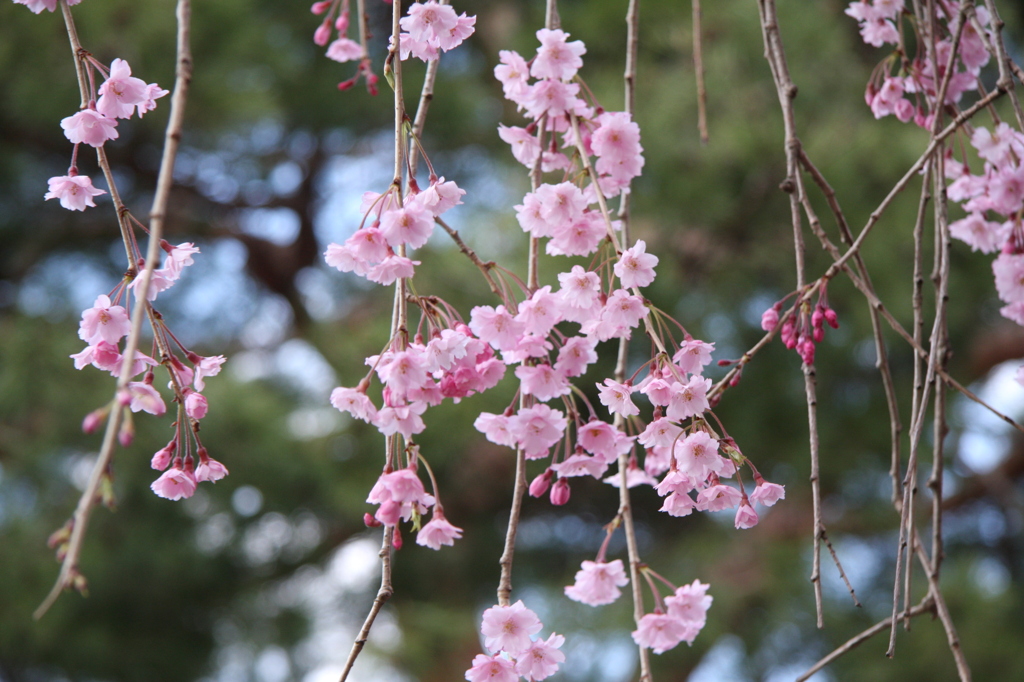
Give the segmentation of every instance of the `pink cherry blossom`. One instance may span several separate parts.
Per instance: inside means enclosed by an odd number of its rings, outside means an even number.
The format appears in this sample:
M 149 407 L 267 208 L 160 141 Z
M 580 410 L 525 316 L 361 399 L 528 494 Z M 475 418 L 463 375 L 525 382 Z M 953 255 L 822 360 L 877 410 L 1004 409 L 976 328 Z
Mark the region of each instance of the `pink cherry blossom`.
M 534 395 L 538 400 L 545 401 L 570 393 L 570 387 L 567 377 L 561 372 L 546 364 L 539 364 L 534 366 L 522 365 L 516 368 L 515 373 L 521 382 L 522 392 L 527 395 Z
M 738 490 L 732 487 L 720 484 L 716 484 L 700 492 L 698 495 L 696 503 L 699 510 L 704 511 L 720 511 L 736 507 L 741 502 L 742 494 Z
M 158 391 L 150 384 L 143 382 L 129 382 L 127 389 L 130 395 L 130 409 L 134 412 L 144 411 L 155 416 L 160 416 L 166 412 L 166 406 Z
M 360 44 L 346 37 L 340 37 L 329 44 L 326 54 L 328 58 L 342 63 L 362 58 L 362 48 Z
M 176 449 L 177 443 L 174 439 L 163 448 L 155 453 L 151 460 L 151 466 L 154 470 L 163 471 L 169 466 Z
M 469 682 L 518 682 L 520 676 L 515 671 L 513 662 L 499 655 L 489 656 L 479 654 L 472 660 L 472 667 L 465 674 L 465 679 Z
M 571 377 L 579 376 L 586 372 L 588 366 L 596 362 L 598 358 L 596 351 L 596 340 L 588 337 L 576 336 L 568 339 L 559 351 L 555 365 L 556 369 Z
M 200 393 L 185 387 L 183 391 L 185 395 L 185 411 L 189 417 L 196 420 L 200 420 L 207 414 L 208 408 L 208 404 L 207 399 Z
M 1010 254 L 1002 253 L 993 262 L 992 267 L 995 277 L 996 288 L 999 296 L 1006 303 L 1024 302 L 1024 254 Z
M 522 102 L 530 118 L 538 119 L 542 116 L 547 115 L 549 119 L 563 116 L 567 113 L 573 113 L 580 114 L 585 113 L 586 105 L 578 96 L 580 88 L 579 83 L 566 83 L 555 80 L 542 80 L 530 87 Z
M 147 87 L 145 95 L 142 101 L 137 104 L 136 108 L 138 116 L 142 118 L 146 112 L 154 110 L 156 106 L 155 100 L 163 97 L 170 93 L 168 90 L 161 88 L 157 83 L 149 83 Z
M 533 459 L 545 456 L 550 447 L 560 440 L 567 424 L 567 420 L 561 412 L 542 404 L 538 404 L 532 407 L 521 409 L 511 420 L 510 430 L 516 437 L 518 443 L 523 448 L 528 459 Z
M 611 603 L 617 600 L 621 594 L 620 588 L 628 584 L 629 580 L 624 570 L 623 563 L 619 558 L 611 562 L 582 561 L 581 570 L 575 574 L 574 585 L 563 588 L 567 597 L 576 601 L 593 606 L 597 606 Z
M 609 460 L 605 458 L 594 456 L 581 452 L 577 452 L 559 463 L 551 465 L 551 470 L 557 472 L 560 478 L 566 478 L 588 476 L 599 478 L 609 469 Z M 552 500 L 553 505 L 563 504 L 569 500 L 567 495 L 565 501 L 558 501 Z
M 640 621 L 637 628 L 632 634 L 634 641 L 640 646 L 652 649 L 655 654 L 660 654 L 673 648 L 690 636 L 690 632 L 694 629 L 692 625 L 663 613 L 651 613 L 643 616 Z
M 589 309 L 597 302 L 601 288 L 600 279 L 596 273 L 587 271 L 578 265 L 574 265 L 570 272 L 557 274 L 561 287 L 559 295 L 564 304 L 579 309 Z
M 224 478 L 229 474 L 228 470 L 220 461 L 207 457 L 202 458 L 195 472 L 195 478 L 197 482 L 215 482 Z
M 666 447 L 672 447 L 676 442 L 682 432 L 682 428 L 673 423 L 670 419 L 662 417 L 652 421 L 642 433 L 638 436 L 638 442 L 649 448 L 657 446 Z
M 675 593 L 664 600 L 669 615 L 681 621 L 696 624 L 698 629 L 703 627 L 706 621 L 706 615 L 713 601 L 713 597 L 706 595 L 710 585 L 702 583 L 698 580 L 694 580 L 692 584 L 682 586 L 676 589 Z
M 429 0 L 425 3 L 414 3 L 408 7 L 408 15 L 400 20 L 400 25 L 403 30 L 408 32 L 413 39 L 419 41 L 437 41 L 441 34 L 449 32 L 457 26 L 458 18 L 453 8 L 448 5 L 440 5 L 433 0 Z
M 130 118 L 134 112 L 136 105 L 145 101 L 147 93 L 147 84 L 142 80 L 131 76 L 131 68 L 125 60 L 115 58 L 111 64 L 108 78 L 101 84 L 98 91 L 99 97 L 95 107 L 99 113 L 110 118 Z
M 982 213 L 975 212 L 962 219 L 954 222 L 949 225 L 950 234 L 971 246 L 972 251 L 980 251 L 984 253 L 993 253 L 999 251 L 1009 235 L 1008 224 L 1003 224 L 987 221 Z
M 749 503 L 743 501 L 737 510 L 735 521 L 735 527 L 738 529 L 748 529 L 754 527 L 758 522 L 758 515 Z
M 107 194 L 104 190 L 95 189 L 90 178 L 84 175 L 51 177 L 48 181 L 48 191 L 44 196 L 45 200 L 57 198 L 64 209 L 82 211 L 87 207 L 96 207 L 92 197 Z
M 520 127 L 507 127 L 499 124 L 498 132 L 501 139 L 510 145 L 514 158 L 519 162 L 529 168 L 533 167 L 541 150 L 536 137 Z
M 406 244 L 412 248 L 419 248 L 427 242 L 433 230 L 433 221 L 429 212 L 419 204 L 412 203 L 398 209 L 384 211 L 381 216 L 380 230 L 382 235 L 392 247 L 397 247 L 402 244 Z
M 710 407 L 707 397 L 707 392 L 711 386 L 711 380 L 698 376 L 693 376 L 687 384 L 674 386 L 675 390 L 666 410 L 666 415 L 671 419 L 679 421 L 701 414 Z
M 417 202 L 434 216 L 440 216 L 455 206 L 462 204 L 461 197 L 467 194 L 453 181 L 445 181 L 444 177 L 440 177 L 425 190 L 416 195 Z
M 386 286 L 391 284 L 398 279 L 413 277 L 415 266 L 420 265 L 420 261 L 414 261 L 408 258 L 396 255 L 389 255 L 385 260 L 369 269 L 366 274 L 366 279 Z
M 194 363 L 194 386 L 196 390 L 202 392 L 205 388 L 204 377 L 216 376 L 220 373 L 222 366 L 226 359 L 223 355 L 204 357 L 192 354 L 195 356 L 190 356 L 189 360 Z
M 520 600 L 509 606 L 494 606 L 484 611 L 482 619 L 481 632 L 484 636 L 486 648 L 496 653 L 503 651 L 515 656 L 529 649 L 531 645 L 531 636 L 539 632 L 542 627 L 542 623 L 534 612 L 529 609 Z
M 618 289 L 613 292 L 606 302 L 601 317 L 617 327 L 634 328 L 638 326 L 640 322 L 648 313 L 648 309 L 643 303 L 643 299 L 629 293 L 624 289 Z
M 610 412 L 626 417 L 639 414 L 639 408 L 631 401 L 632 386 L 615 382 L 611 379 L 604 379 L 604 385 L 598 385 L 600 402 L 608 408 Z
M 441 545 L 453 546 L 454 540 L 462 538 L 462 529 L 455 526 L 448 521 L 436 507 L 433 518 L 421 528 L 417 535 L 416 543 L 438 551 Z
M 663 511 L 674 517 L 682 517 L 690 515 L 696 506 L 695 503 L 688 493 L 676 491 L 667 496 L 662 506 L 658 511 Z
M 555 324 L 562 320 L 560 298 L 552 293 L 550 285 L 546 285 L 533 293 L 530 298 L 519 305 L 519 310 L 515 319 L 523 324 L 524 333 L 542 336 L 547 335 Z
M 576 222 L 561 224 L 553 230 L 552 238 L 545 247 L 545 252 L 550 255 L 579 256 L 589 255 L 598 249 L 607 232 L 604 220 L 600 213 L 596 211 L 590 211 L 582 214 Z
M 614 271 L 624 288 L 645 287 L 652 283 L 655 278 L 654 268 L 659 261 L 658 257 L 646 253 L 646 243 L 642 240 L 638 240 L 633 247 L 625 250 L 614 267 Z
M 753 502 L 758 502 L 768 507 L 772 506 L 778 501 L 785 498 L 785 493 L 784 486 L 778 484 L 765 481 L 762 478 L 758 483 L 750 498 Z
M 92 345 L 101 340 L 114 345 L 130 331 L 130 322 L 125 308 L 118 305 L 112 305 L 108 295 L 99 295 L 91 308 L 83 311 L 79 329 L 79 337 L 84 341 Z
M 498 52 L 500 62 L 494 69 L 495 78 L 502 83 L 504 96 L 514 102 L 526 93 L 529 74 L 529 68 L 524 58 L 514 51 L 502 50 Z M 511 142 L 502 135 L 502 139 L 511 144 Z M 505 126 L 499 126 L 499 134 L 501 134 L 501 129 Z M 532 135 L 528 137 L 535 139 Z
M 538 79 L 547 78 L 565 81 L 571 80 L 583 63 L 581 56 L 586 53 L 586 49 L 582 41 L 567 42 L 568 34 L 560 30 L 550 30 L 545 28 L 537 31 L 536 35 L 541 44 L 533 61 L 530 72 L 533 77 Z
M 516 439 L 511 430 L 510 418 L 504 415 L 485 413 L 481 413 L 474 422 L 474 427 L 479 431 L 485 435 L 488 440 L 496 444 L 511 447 L 515 447 L 516 443 Z
M 511 350 L 516 347 L 519 337 L 523 334 L 524 328 L 523 323 L 518 321 L 506 310 L 504 305 L 500 305 L 495 308 L 488 306 L 476 306 L 471 311 L 471 319 L 469 327 L 478 338 L 499 350 Z
M 196 480 L 192 473 L 181 468 L 177 464 L 166 471 L 155 481 L 151 484 L 151 488 L 156 495 L 172 501 L 191 497 L 196 491 Z
M 559 649 L 565 642 L 564 636 L 552 633 L 546 640 L 539 639 L 533 642 L 529 649 L 519 654 L 515 668 L 516 672 L 530 682 L 546 679 L 558 671 L 559 664 L 565 662 L 565 656 Z
M 101 147 L 108 140 L 117 139 L 118 133 L 116 129 L 117 123 L 115 119 L 107 117 L 92 109 L 84 109 L 69 117 L 62 119 L 61 124 L 67 138 L 74 144 L 87 144 L 94 147 Z
M 711 354 L 714 349 L 714 344 L 687 337 L 673 357 L 673 361 L 683 373 L 700 374 L 704 366 L 708 365 L 712 360 Z

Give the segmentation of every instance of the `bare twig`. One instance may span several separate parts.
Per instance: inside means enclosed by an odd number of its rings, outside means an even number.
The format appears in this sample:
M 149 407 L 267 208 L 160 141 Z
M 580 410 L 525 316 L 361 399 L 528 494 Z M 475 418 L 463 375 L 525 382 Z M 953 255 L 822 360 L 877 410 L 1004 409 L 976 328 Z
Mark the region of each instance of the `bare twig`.
M 891 626 L 892 618 L 886 618 L 851 638 L 824 657 L 796 679 L 795 682 L 804 682 L 826 666 Z M 928 595 L 922 601 L 907 612 L 900 613 L 898 618 L 915 617 L 922 614 L 932 612 L 935 608 L 933 599 Z
M 698 129 L 702 144 L 708 144 L 709 136 L 707 124 L 707 99 L 702 49 L 702 14 L 700 0 L 691 0 L 692 10 L 693 56 L 697 93 L 698 115 Z
M 999 86 L 1005 88 L 1009 95 L 1017 121 L 1019 130 L 1024 130 L 1024 113 L 1014 88 L 1013 80 L 1010 75 L 1009 69 L 1016 66 L 1007 54 L 1002 33 L 1005 25 L 995 5 L 994 0 L 985 0 L 985 5 L 990 14 L 995 37 L 994 44 L 1000 77 L 999 78 Z

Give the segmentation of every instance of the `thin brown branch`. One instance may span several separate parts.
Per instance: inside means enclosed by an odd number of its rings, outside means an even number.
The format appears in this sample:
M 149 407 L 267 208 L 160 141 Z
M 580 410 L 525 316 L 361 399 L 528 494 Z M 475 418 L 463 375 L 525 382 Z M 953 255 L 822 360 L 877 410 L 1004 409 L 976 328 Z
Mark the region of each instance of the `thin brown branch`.
M 381 585 L 373 602 L 370 610 L 354 642 L 338 682 L 345 682 L 356 660 L 363 649 L 368 639 L 369 633 L 377 616 L 384 605 L 393 594 L 393 588 L 391 584 L 391 551 L 394 527 L 385 527 L 382 545 L 379 555 L 382 563 L 382 578 Z
M 836 660 L 891 626 L 892 618 L 886 618 L 851 638 L 821 659 L 794 681 L 797 682 L 805 682 L 816 673 Z M 922 601 L 907 612 L 899 614 L 899 618 L 914 617 L 934 611 L 934 602 L 929 594 Z
M 702 144 L 708 144 L 709 136 L 707 124 L 707 99 L 702 44 L 702 13 L 700 0 L 691 0 L 692 10 L 693 56 L 697 93 L 698 117 L 698 129 Z
M 1015 91 L 1013 80 L 1010 74 L 1010 68 L 1016 66 L 1007 54 L 1003 37 L 1003 30 L 1005 25 L 995 5 L 994 0 L 985 0 L 985 5 L 990 14 L 995 36 L 994 44 L 999 72 L 999 85 L 1007 90 L 1012 104 L 1017 121 L 1019 130 L 1024 130 L 1024 112 Z M 1018 79 L 1021 75 L 1018 68 Z

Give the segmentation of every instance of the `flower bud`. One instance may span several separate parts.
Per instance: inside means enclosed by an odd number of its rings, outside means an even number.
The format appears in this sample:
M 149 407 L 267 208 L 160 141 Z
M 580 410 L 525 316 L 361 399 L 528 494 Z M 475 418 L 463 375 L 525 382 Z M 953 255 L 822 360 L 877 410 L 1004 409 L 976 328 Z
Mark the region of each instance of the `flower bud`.
M 531 497 L 539 498 L 545 494 L 550 486 L 554 473 L 551 469 L 547 469 L 546 471 L 536 477 L 531 483 L 529 487 L 529 493 Z
M 764 331 L 769 332 L 773 331 L 779 322 L 779 315 L 777 310 L 773 307 L 767 310 L 762 314 L 761 321 L 761 327 Z
M 365 513 L 363 519 L 365 525 L 369 528 L 373 528 L 380 527 L 382 524 L 369 513 Z
M 340 34 L 344 35 L 347 31 L 349 24 L 349 13 L 346 11 L 340 13 L 335 23 L 335 28 Z
M 310 10 L 313 14 L 318 15 L 322 14 L 328 10 L 333 1 L 334 0 L 323 0 L 316 2 L 312 5 Z
M 392 542 L 392 546 L 396 551 L 401 549 L 403 545 L 403 541 L 400 529 L 396 524 L 393 529 Z
M 314 34 L 313 42 L 319 46 L 325 46 L 329 41 L 331 33 L 331 24 L 326 21 L 317 28 Z
M 812 314 L 811 319 L 812 326 L 815 328 L 819 328 L 823 326 L 824 322 L 824 314 L 821 308 L 817 307 Z
M 82 429 L 84 433 L 89 434 L 93 433 L 100 425 L 109 412 L 106 408 L 101 408 L 87 414 L 82 423 Z
M 823 327 L 819 326 L 814 328 L 812 333 L 814 342 L 816 343 L 820 343 L 824 340 L 825 332 Z
M 553 505 L 560 506 L 566 504 L 570 498 L 570 488 L 567 479 L 559 478 L 551 488 L 550 500 Z
M 836 312 L 835 313 L 834 309 L 829 308 L 824 311 L 824 318 L 828 325 L 834 329 L 838 329 L 839 325 Z

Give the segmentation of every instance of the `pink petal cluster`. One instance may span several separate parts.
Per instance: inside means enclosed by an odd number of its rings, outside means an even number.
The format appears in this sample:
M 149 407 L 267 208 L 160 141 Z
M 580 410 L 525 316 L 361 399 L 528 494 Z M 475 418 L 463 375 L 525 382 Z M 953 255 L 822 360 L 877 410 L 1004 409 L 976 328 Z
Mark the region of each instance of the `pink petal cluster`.
M 58 199 L 62 207 L 69 210 L 83 211 L 87 207 L 96 207 L 92 197 L 107 194 L 104 190 L 96 189 L 87 175 L 72 175 L 53 177 L 48 180 L 49 191 L 44 195 L 44 200 Z
M 407 16 L 400 19 L 400 25 L 403 32 L 399 35 L 400 58 L 404 60 L 411 56 L 426 61 L 437 59 L 441 51 L 452 50 L 474 33 L 476 16 L 458 15 L 450 5 L 443 5 L 433 0 L 422 3 L 417 2 L 409 6 Z
M 478 654 L 464 677 L 470 682 L 516 682 L 521 676 L 529 682 L 543 680 L 556 673 L 560 664 L 564 662 L 566 656 L 559 650 L 564 643 L 564 637 L 553 633 L 546 639 L 532 639 L 543 627 L 539 618 L 520 601 L 508 606 L 494 606 L 485 611 L 482 618 L 481 631 L 485 639 L 485 647 L 494 653 L 490 656 Z
M 611 603 L 618 599 L 621 594 L 620 588 L 629 583 L 621 560 L 617 559 L 611 562 L 582 561 L 581 570 L 576 573 L 574 585 L 563 588 L 569 599 L 593 606 L 597 606 Z

